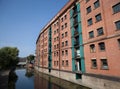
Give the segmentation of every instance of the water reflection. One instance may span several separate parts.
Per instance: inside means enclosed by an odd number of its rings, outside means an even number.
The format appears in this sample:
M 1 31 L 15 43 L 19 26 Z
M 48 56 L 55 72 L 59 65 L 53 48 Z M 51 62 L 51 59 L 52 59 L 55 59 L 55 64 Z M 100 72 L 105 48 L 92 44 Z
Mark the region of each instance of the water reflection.
M 31 71 L 31 72 L 25 69 L 18 69 L 17 68 L 16 73 L 18 77 L 18 79 L 16 83 L 16 88 L 14 89 L 34 89 L 34 77 L 32 73 L 30 73 L 34 71 Z
M 8 83 L 8 89 L 15 89 L 15 84 L 18 79 L 18 76 L 16 74 L 14 69 L 13 69 L 9 72 Z
M 28 69 L 26 69 L 26 71 L 25 76 L 29 78 L 33 76 L 34 74 L 34 70 L 30 68 Z
M 58 78 L 49 76 L 42 73 L 35 73 L 34 77 L 35 75 L 35 82 L 34 83 L 35 89 L 91 89 L 86 87 L 85 87 L 69 82 L 68 82 L 64 80 L 62 80 Z

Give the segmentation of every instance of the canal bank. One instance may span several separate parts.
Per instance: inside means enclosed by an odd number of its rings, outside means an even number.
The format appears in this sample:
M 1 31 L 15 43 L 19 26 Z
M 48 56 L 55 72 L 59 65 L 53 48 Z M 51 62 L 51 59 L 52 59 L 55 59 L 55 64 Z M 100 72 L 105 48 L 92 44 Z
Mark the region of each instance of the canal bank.
M 0 89 L 8 89 L 8 82 L 9 72 L 11 71 L 7 70 L 3 70 L 5 71 L 1 70 L 0 73 Z
M 46 68 L 35 67 L 35 70 L 41 73 L 42 73 L 52 76 L 65 80 L 76 84 L 80 84 L 79 85 L 88 87 L 92 89 L 119 89 L 120 87 L 120 79 L 118 78 L 103 76 L 102 75 L 100 76 L 93 75 L 87 74 L 83 74 L 81 78 L 82 79 L 76 79 L 75 74 L 75 73 L 63 71 L 53 70 L 52 69 L 50 73 L 47 68 L 45 69 Z
M 72 82 L 61 79 L 54 76 L 49 75 L 41 72 L 35 71 L 35 89 L 39 89 L 37 88 L 44 89 L 92 89 L 87 87 L 80 85 L 76 84 Z

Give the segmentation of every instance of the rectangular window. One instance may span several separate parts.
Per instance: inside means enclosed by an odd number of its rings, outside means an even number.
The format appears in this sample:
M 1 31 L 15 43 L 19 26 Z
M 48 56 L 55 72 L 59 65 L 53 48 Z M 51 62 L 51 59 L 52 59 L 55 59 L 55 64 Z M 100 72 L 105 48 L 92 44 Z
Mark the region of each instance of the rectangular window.
M 100 5 L 100 4 L 99 0 L 97 0 L 94 4 L 94 8 L 98 8 Z
M 65 32 L 65 37 L 67 37 L 68 36 L 68 32 Z
M 67 27 L 67 23 L 65 23 L 65 29 Z
M 64 42 L 62 42 L 62 47 L 64 47 Z
M 88 26 L 92 25 L 93 23 L 92 22 L 92 18 L 91 18 L 87 20 Z
M 102 20 L 101 15 L 100 13 L 95 16 L 96 20 L 96 22 L 97 22 Z
M 59 41 L 59 37 L 57 35 L 57 41 Z
M 67 19 L 67 15 L 65 15 L 64 18 Z
M 64 51 L 62 51 L 62 57 L 64 55 Z
M 103 29 L 103 27 L 97 29 L 98 36 L 100 36 L 104 34 Z
M 111 8 L 113 8 L 113 12 L 116 13 L 120 12 L 120 3 L 118 3 Z
M 64 29 L 64 25 L 62 25 L 61 27 L 62 31 Z
M 101 59 L 101 69 L 108 69 L 108 64 L 107 59 Z
M 56 30 L 55 29 L 54 34 L 56 34 Z
M 68 41 L 65 41 L 65 46 L 68 46 Z
M 118 30 L 120 30 L 120 20 L 115 22 L 116 28 Z
M 64 66 L 64 60 L 62 60 L 62 66 Z
M 68 50 L 65 50 L 65 54 L 68 55 Z
M 94 38 L 94 32 L 92 31 L 90 32 L 89 33 L 89 38 Z
M 66 62 L 66 66 L 70 65 L 69 64 L 67 59 Z
M 62 34 L 62 38 L 64 38 L 64 34 Z
M 118 45 L 120 49 L 120 39 L 118 39 Z
M 103 42 L 99 43 L 99 49 L 102 51 L 106 50 L 105 49 L 105 44 L 106 43 Z
M 57 56 L 59 56 L 58 52 L 57 51 Z
M 92 64 L 92 68 L 97 68 L 97 63 L 96 59 L 93 59 L 91 60 Z
M 91 12 L 91 6 L 90 6 L 86 8 L 87 14 Z
M 56 38 L 54 38 L 54 43 L 56 40 Z
M 90 46 L 90 52 L 95 52 L 95 46 L 96 45 L 92 44 Z

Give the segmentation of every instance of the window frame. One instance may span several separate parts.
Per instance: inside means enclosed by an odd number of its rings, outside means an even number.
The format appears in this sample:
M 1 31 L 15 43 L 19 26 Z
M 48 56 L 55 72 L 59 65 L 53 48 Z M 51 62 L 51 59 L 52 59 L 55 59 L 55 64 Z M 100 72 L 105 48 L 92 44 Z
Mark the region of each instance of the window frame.
M 106 42 L 101 42 L 97 44 L 99 45 L 99 48 L 100 51 L 105 51 L 106 50 L 105 43 Z M 102 46 L 103 46 L 103 47 L 102 48 Z
M 95 9 L 99 7 L 100 7 L 100 1 L 98 0 L 94 2 L 94 7 Z
M 119 49 L 120 47 L 120 37 L 119 39 L 117 39 Z
M 92 12 L 91 6 L 88 6 L 86 9 L 87 14 L 90 14 L 88 13 Z
M 94 31 L 90 31 L 89 34 L 89 39 L 94 38 Z
M 108 64 L 108 60 L 106 59 L 100 59 L 101 61 L 101 69 L 104 70 L 108 70 L 109 68 Z M 104 62 L 104 63 L 103 64 L 103 62 Z
M 102 20 L 102 17 L 100 12 L 99 14 L 95 15 L 96 22 L 98 22 Z
M 88 26 L 91 26 L 93 23 L 92 18 L 88 19 L 87 22 Z
M 69 62 L 70 61 L 66 60 L 66 66 L 69 66 Z
M 119 12 L 120 12 L 120 7 L 119 9 L 120 5 L 120 2 L 112 6 L 113 13 L 115 14 Z M 117 7 L 118 4 L 118 9 Z M 116 10 L 116 8 L 117 8 L 117 9 Z
M 90 47 L 90 53 L 95 53 L 95 44 L 91 44 Z M 94 47 L 93 48 L 93 46 L 94 46 Z
M 91 68 L 93 69 L 97 69 L 97 60 L 95 59 L 91 59 Z
M 97 36 L 105 35 L 104 34 L 103 27 L 101 27 L 97 29 Z
M 116 30 L 120 30 L 120 20 L 119 20 L 115 22 L 115 24 Z

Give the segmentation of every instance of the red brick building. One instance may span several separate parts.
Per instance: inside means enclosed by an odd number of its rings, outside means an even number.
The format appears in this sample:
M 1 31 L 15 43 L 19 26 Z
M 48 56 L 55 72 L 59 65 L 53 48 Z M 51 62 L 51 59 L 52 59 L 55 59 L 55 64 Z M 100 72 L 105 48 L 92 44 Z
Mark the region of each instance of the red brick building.
M 82 26 L 83 38 L 84 44 L 85 60 L 86 72 L 89 73 L 105 75 L 114 76 L 119 76 L 120 78 L 120 70 L 119 72 L 120 64 L 119 66 L 120 60 L 120 1 L 118 0 L 85 0 L 88 2 L 81 2 L 81 8 Z
M 41 31 L 36 42 L 36 69 L 37 69 L 41 72 L 48 74 L 80 84 L 84 84 L 93 88 L 98 87 L 103 89 L 107 89 L 106 84 L 113 89 L 118 89 L 119 85 L 118 81 L 114 82 L 113 80 L 119 79 L 120 77 L 120 64 L 119 66 L 120 60 L 120 1 L 118 0 L 69 0 L 69 1 L 52 19 Z M 81 79 L 82 83 L 78 80 L 76 79 Z M 114 84 L 115 88 L 113 88 L 112 84 Z M 98 85 L 99 86 L 94 86 L 94 84 Z M 97 81 L 99 80 L 103 82 L 101 82 Z M 90 81 L 93 80 L 95 81 Z

